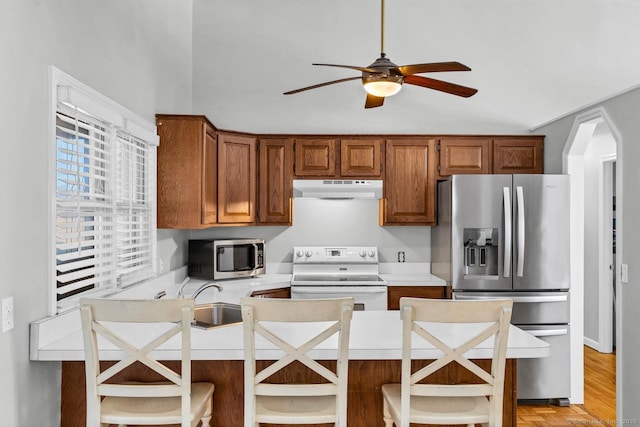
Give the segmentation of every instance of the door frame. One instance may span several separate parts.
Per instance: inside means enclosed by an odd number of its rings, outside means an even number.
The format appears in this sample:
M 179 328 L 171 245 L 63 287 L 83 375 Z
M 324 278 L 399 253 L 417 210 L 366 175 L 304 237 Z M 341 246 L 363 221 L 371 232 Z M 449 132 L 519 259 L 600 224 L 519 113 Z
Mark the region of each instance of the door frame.
M 598 351 L 610 354 L 613 350 L 613 335 L 614 295 L 613 288 L 615 267 L 613 259 L 613 248 L 612 223 L 613 217 L 611 204 L 613 196 L 613 165 L 616 161 L 617 155 L 604 156 L 600 161 L 599 178 L 600 185 L 599 194 L 599 215 L 600 219 L 599 230 L 599 285 L 598 289 L 599 301 L 599 334 Z
M 624 223 L 623 218 L 622 182 L 623 162 L 623 139 L 605 109 L 601 106 L 576 116 L 563 150 L 563 173 L 571 175 L 571 194 L 570 198 L 572 222 L 570 226 L 571 242 L 571 253 L 570 257 L 571 271 L 571 320 L 572 336 L 571 350 L 572 366 L 571 375 L 572 381 L 571 404 L 584 404 L 584 359 L 583 355 L 584 317 L 584 151 L 598 124 L 606 122 L 616 143 L 616 205 L 617 250 L 615 272 L 621 272 L 620 265 L 623 258 L 622 244 Z M 622 316 L 621 291 L 620 280 L 616 280 L 616 347 L 617 351 L 616 364 L 616 409 L 618 414 L 623 413 L 622 404 L 622 393 L 624 378 L 621 374 L 623 346 L 621 339 Z

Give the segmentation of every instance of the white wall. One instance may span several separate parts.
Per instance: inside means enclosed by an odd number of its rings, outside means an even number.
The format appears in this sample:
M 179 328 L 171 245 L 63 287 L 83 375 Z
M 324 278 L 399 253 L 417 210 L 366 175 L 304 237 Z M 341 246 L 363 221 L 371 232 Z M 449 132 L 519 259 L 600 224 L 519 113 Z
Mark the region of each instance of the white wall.
M 637 368 L 637 362 L 640 358 L 640 336 L 637 332 L 637 326 L 640 321 L 638 307 L 640 303 L 640 262 L 640 247 L 634 243 L 640 240 L 640 228 L 636 224 L 640 211 L 640 170 L 637 166 L 640 162 L 640 145 L 637 140 L 640 133 L 640 122 L 637 117 L 640 106 L 640 90 L 635 90 L 605 101 L 598 105 L 604 108 L 623 141 L 617 148 L 617 168 L 622 170 L 621 180 L 615 181 L 622 194 L 621 200 L 617 200 L 617 226 L 619 231 L 617 236 L 618 262 L 629 264 L 629 283 L 621 284 L 617 296 L 619 303 L 617 316 L 621 330 L 617 345 L 618 389 L 622 394 L 618 396 L 619 410 L 617 414 L 618 420 L 629 419 L 640 420 L 637 402 L 640 402 L 640 372 Z M 590 107 L 557 120 L 535 130 L 536 133 L 545 134 L 545 173 L 562 173 L 562 153 L 576 116 L 596 106 Z
M 405 251 L 405 262 L 422 263 L 430 262 L 430 227 L 422 226 L 394 226 L 382 227 L 378 225 L 378 200 L 338 200 L 294 199 L 294 210 L 293 225 L 289 227 L 238 227 L 217 228 L 191 232 L 190 238 L 254 237 L 265 238 L 267 243 L 267 262 L 276 263 L 292 263 L 292 246 L 321 246 L 325 245 L 378 246 L 380 262 L 397 262 L 397 251 Z
M 15 297 L 15 330 L 0 334 L 0 426 L 51 426 L 59 424 L 60 363 L 29 362 L 29 322 L 47 316 L 47 279 L 48 199 L 47 148 L 53 141 L 47 141 L 48 106 L 48 66 L 53 65 L 133 111 L 153 123 L 156 112 L 191 113 L 191 39 L 192 3 L 167 0 L 110 1 L 88 0 L 3 0 L 0 16 L 0 80 L 4 84 L 0 101 L 3 130 L 1 139 L 0 176 L 2 183 L 0 217 L 0 298 Z M 165 240 L 179 239 L 180 235 L 166 234 L 160 237 L 163 257 L 171 264 L 171 244 Z

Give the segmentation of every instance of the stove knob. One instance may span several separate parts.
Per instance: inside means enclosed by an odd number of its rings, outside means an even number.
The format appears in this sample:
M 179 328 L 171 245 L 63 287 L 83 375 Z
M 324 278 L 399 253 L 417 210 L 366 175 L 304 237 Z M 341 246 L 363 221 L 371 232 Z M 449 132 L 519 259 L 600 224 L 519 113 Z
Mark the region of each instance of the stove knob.
M 366 258 L 366 251 L 363 250 L 359 252 L 359 255 L 364 258 L 365 256 Z
M 369 257 L 374 257 L 375 255 L 375 251 L 372 250 L 368 252 Z
M 303 256 L 304 254 L 305 253 L 301 250 L 299 250 L 296 252 L 296 256 L 299 258 Z
M 308 250 L 305 252 L 305 256 L 307 257 L 311 257 L 312 255 L 312 251 Z

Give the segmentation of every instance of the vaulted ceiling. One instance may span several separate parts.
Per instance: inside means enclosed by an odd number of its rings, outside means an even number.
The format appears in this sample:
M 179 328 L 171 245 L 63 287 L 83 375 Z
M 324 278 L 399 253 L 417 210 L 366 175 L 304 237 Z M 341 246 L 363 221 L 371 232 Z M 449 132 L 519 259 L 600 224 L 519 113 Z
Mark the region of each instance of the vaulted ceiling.
M 405 84 L 401 92 L 387 99 L 383 107 L 364 110 L 365 93 L 359 80 L 338 84 L 287 96 L 282 92 L 322 82 L 359 75 L 358 71 L 338 68 L 312 66 L 312 62 L 366 66 L 372 63 L 380 54 L 380 0 L 193 0 L 193 113 L 207 115 L 219 128 L 270 133 L 525 133 L 537 126 L 589 104 L 629 89 L 640 83 L 640 0 L 386 0 L 385 21 L 385 52 L 397 65 L 429 62 L 458 61 L 472 68 L 471 72 L 436 73 L 428 76 L 479 89 L 478 93 L 469 99 Z

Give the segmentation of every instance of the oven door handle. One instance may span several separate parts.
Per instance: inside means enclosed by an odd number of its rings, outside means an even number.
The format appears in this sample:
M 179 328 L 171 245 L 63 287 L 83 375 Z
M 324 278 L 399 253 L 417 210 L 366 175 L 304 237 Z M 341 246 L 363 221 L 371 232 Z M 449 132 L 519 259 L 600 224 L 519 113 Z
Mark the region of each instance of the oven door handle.
M 353 287 L 346 287 L 342 288 L 330 287 L 322 288 L 316 287 L 292 286 L 292 291 L 294 288 L 296 293 L 315 294 L 337 293 L 342 292 L 346 294 L 363 294 L 382 293 L 386 293 L 387 288 L 383 286 L 375 286 Z

